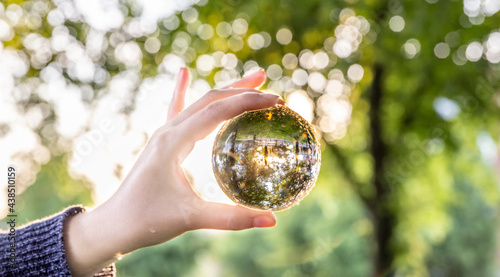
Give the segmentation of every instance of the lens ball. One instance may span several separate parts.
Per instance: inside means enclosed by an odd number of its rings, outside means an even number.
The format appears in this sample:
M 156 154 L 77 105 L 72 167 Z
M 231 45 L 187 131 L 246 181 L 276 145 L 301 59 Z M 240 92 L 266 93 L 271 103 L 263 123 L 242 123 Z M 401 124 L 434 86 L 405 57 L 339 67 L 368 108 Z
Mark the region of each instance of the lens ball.
M 233 202 L 253 209 L 275 211 L 285 210 L 299 203 L 313 188 L 319 172 L 321 161 L 320 145 L 315 134 L 313 126 L 298 114 L 285 106 L 278 105 L 267 109 L 246 112 L 226 122 L 217 134 L 213 148 L 212 161 L 213 169 L 217 182 L 224 192 Z

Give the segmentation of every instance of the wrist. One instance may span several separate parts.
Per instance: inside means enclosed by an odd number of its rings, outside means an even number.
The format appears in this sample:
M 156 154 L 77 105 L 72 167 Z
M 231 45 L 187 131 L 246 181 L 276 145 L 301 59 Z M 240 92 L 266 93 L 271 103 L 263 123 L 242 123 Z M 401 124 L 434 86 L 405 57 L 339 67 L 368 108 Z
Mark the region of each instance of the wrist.
M 67 218 L 64 224 L 64 240 L 66 259 L 72 276 L 92 276 L 103 268 L 111 264 L 117 260 L 116 257 L 106 254 L 99 245 L 99 240 L 95 239 L 94 238 L 93 232 L 86 222 L 89 215 L 88 213 L 82 213 Z
M 91 276 L 107 266 L 118 260 L 125 254 L 134 251 L 134 232 L 133 228 L 128 227 L 121 222 L 123 215 L 113 211 L 112 206 L 106 203 L 93 210 L 70 217 L 68 217 L 64 224 L 64 239 L 67 261 L 73 276 Z

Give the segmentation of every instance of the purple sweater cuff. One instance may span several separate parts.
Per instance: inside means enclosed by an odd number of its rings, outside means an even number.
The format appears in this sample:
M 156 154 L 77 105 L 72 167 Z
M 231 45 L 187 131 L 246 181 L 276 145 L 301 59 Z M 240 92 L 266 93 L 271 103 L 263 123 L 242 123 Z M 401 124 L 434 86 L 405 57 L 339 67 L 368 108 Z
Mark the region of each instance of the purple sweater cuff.
M 63 236 L 63 227 L 64 221 L 68 216 L 72 216 L 83 212 L 86 210 L 79 206 L 73 206 L 59 213 L 43 219 L 34 222 L 15 231 L 15 247 L 11 248 L 12 240 L 9 240 L 8 234 L 0 233 L 0 271 L 3 276 L 71 276 L 70 270 L 66 260 Z M 94 276 L 115 276 L 115 268 L 113 263 Z M 15 249 L 15 259 L 16 263 L 12 266 L 10 249 Z

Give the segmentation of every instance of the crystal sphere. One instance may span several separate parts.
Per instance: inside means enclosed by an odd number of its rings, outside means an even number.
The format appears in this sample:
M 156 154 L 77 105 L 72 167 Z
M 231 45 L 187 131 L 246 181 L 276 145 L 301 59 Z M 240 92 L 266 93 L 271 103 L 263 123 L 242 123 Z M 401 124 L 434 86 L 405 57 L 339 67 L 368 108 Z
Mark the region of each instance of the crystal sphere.
M 299 203 L 312 189 L 316 181 L 321 164 L 320 147 L 312 125 L 298 114 L 286 106 L 278 105 L 267 109 L 246 112 L 226 122 L 217 134 L 213 148 L 212 161 L 214 174 L 219 185 L 226 195 L 235 203 L 254 209 L 276 211 L 284 210 Z

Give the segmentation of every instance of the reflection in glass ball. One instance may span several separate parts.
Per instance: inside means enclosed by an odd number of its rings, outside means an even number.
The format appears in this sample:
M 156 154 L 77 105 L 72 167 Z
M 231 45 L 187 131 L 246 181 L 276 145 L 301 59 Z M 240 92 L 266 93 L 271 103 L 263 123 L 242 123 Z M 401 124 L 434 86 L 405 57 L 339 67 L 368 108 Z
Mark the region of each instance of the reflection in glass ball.
M 266 109 L 246 112 L 226 122 L 218 133 L 214 143 L 212 161 L 214 174 L 219 185 L 228 197 L 236 203 L 253 209 L 277 211 L 283 210 L 297 204 L 307 195 L 314 185 L 320 169 L 320 148 L 312 125 L 294 111 L 281 105 Z

